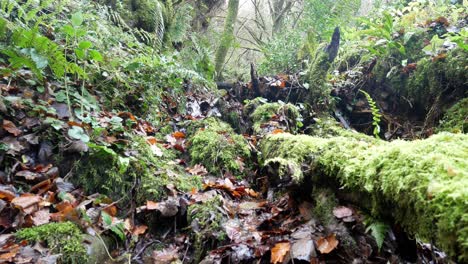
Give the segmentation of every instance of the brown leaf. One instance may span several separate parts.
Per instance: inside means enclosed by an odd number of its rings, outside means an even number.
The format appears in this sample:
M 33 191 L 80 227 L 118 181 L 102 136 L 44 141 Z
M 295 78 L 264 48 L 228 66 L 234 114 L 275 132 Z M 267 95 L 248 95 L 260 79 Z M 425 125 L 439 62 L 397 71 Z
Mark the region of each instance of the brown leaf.
M 178 249 L 175 247 L 171 247 L 166 249 L 155 251 L 154 250 L 152 256 L 153 260 L 153 264 L 167 264 L 175 262 L 179 260 Z
M 334 207 L 333 212 L 334 216 L 340 219 L 345 218 L 351 216 L 352 216 L 353 212 L 350 208 L 344 206 Z
M 175 131 L 177 132 L 172 133 L 172 136 L 177 139 L 184 139 L 186 137 L 185 133 L 184 133 L 180 131 Z
M 43 199 L 39 196 L 33 195 L 25 195 L 18 197 L 14 198 L 11 202 L 14 206 L 20 209 L 26 214 L 30 214 L 39 210 L 39 204 L 42 200 Z
M 15 198 L 15 194 L 12 192 L 8 190 L 2 189 L 0 189 L 0 199 L 5 199 L 3 200 L 9 201 L 13 200 Z
M 148 226 L 144 225 L 140 225 L 135 227 L 134 228 L 132 232 L 133 235 L 136 236 L 140 235 L 145 233 L 148 228 Z
M 8 120 L 4 119 L 3 122 L 3 129 L 4 129 L 15 136 L 18 136 L 23 132 L 19 129 L 18 129 L 14 123 Z
M 290 242 L 278 242 L 280 243 L 276 243 L 274 247 L 271 250 L 271 258 L 270 263 L 273 264 L 279 263 L 283 263 L 287 254 L 289 253 L 291 246 Z
M 154 210 L 158 209 L 158 203 L 153 201 L 149 201 L 149 199 L 146 203 L 146 209 L 149 210 Z
M 208 173 L 206 169 L 203 165 L 197 164 L 195 166 L 191 168 L 187 168 L 186 171 L 193 175 L 200 175 L 202 176 L 207 174 Z
M 37 226 L 49 223 L 50 219 L 50 216 L 49 209 L 43 209 L 36 212 L 32 215 L 32 220 L 34 225 Z
M 317 245 L 317 249 L 323 254 L 327 254 L 334 250 L 337 246 L 338 246 L 339 242 L 336 238 L 336 235 L 334 234 L 331 235 L 326 237 L 327 238 L 321 237 L 316 241 Z

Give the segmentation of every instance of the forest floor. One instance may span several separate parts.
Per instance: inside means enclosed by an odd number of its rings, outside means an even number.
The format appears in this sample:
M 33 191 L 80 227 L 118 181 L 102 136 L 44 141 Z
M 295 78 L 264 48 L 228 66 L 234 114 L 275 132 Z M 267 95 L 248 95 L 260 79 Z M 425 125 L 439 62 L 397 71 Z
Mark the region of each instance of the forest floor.
M 83 123 L 72 121 L 66 104 L 57 102 L 56 94 L 40 93 L 29 88 L 28 79 L 31 74 L 24 70 L 16 81 L 7 83 L 5 77 L 0 85 L 2 94 L 10 106 L 0 105 L 4 118 L 0 134 L 2 146 L 8 146 L 7 155 L 2 154 L 0 160 L 11 165 L 8 172 L 1 174 L 0 203 L 0 225 L 7 231 L 0 235 L 1 252 L 0 261 L 8 263 L 54 263 L 64 254 L 68 263 L 95 263 L 105 261 L 109 263 L 362 263 L 449 263 L 445 254 L 430 245 L 409 238 L 398 225 L 366 222 L 364 214 L 358 206 L 326 196 L 312 197 L 296 186 L 285 183 L 272 186 L 268 183 L 268 174 L 258 166 L 256 155 L 262 135 L 254 132 L 249 121 L 241 117 L 238 123 L 249 146 L 251 161 L 235 160 L 242 178 L 226 170 L 211 174 L 203 165 L 191 161 L 188 150 L 193 142 L 189 123 L 202 122 L 210 115 L 225 115 L 229 112 L 244 112 L 244 100 L 229 93 L 218 99 L 187 92 L 189 115 L 184 116 L 174 113 L 170 121 L 174 131 L 158 137 L 159 129 L 127 112 L 114 113 L 102 111 L 93 112 L 91 116 L 96 123 L 93 128 Z M 121 199 L 113 200 L 105 195 L 88 193 L 69 180 L 80 172 L 71 170 L 68 175 L 60 175 L 59 170 L 82 158 L 81 154 L 90 151 L 86 143 L 91 135 L 104 144 L 119 144 L 126 155 L 112 165 L 125 172 L 133 152 L 142 150 L 133 148 L 125 134 L 142 135 L 154 156 L 165 157 L 167 149 L 178 153 L 163 162 L 170 166 L 177 167 L 202 183 L 199 187 L 181 188 L 176 181 L 170 181 L 162 187 L 161 199 L 143 201 L 135 196 L 141 182 L 136 180 Z M 287 116 L 269 116 L 265 128 L 273 133 L 284 133 L 279 125 Z M 40 226 L 28 231 L 13 232 L 17 227 Z M 54 138 L 60 138 L 60 151 L 55 151 Z M 88 235 L 75 239 L 80 232 L 77 226 Z M 49 134 L 49 141 L 40 141 L 44 134 Z M 227 138 L 231 137 L 226 131 L 217 131 Z M 42 102 L 54 102 L 47 109 Z M 219 100 L 223 101 L 224 109 L 219 109 Z M 111 152 L 109 148 L 103 147 L 100 151 Z M 82 259 L 83 255 L 89 254 L 88 260 Z M 67 226 L 72 221 L 76 226 Z

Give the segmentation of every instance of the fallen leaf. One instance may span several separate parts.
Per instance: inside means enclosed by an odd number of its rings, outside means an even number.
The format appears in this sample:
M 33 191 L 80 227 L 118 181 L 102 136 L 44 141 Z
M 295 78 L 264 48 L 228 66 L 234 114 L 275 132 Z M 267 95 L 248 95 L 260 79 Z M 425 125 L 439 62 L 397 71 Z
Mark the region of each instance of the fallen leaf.
M 311 258 L 316 256 L 315 248 L 314 245 L 313 240 L 309 239 L 301 239 L 293 244 L 291 250 L 291 257 L 298 260 L 309 261 Z
M 284 133 L 284 130 L 280 129 L 274 129 L 271 134 L 279 134 Z
M 333 234 L 326 237 L 327 238 L 321 237 L 316 241 L 317 245 L 317 249 L 323 254 L 327 254 L 334 250 L 337 246 L 338 246 L 339 242 L 336 238 L 336 236 L 337 235 Z
M 197 164 L 195 166 L 191 168 L 187 168 L 186 171 L 193 175 L 198 175 L 202 176 L 208 174 L 207 170 L 206 169 L 203 165 Z
M 146 209 L 149 210 L 154 210 L 158 209 L 158 203 L 153 201 L 149 201 L 149 199 L 146 203 Z
M 19 129 L 18 129 L 14 123 L 8 120 L 4 119 L 3 122 L 3 129 L 4 129 L 15 136 L 18 136 L 23 132 Z
M 13 200 L 15 198 L 15 194 L 12 192 L 8 190 L 2 189 L 0 189 L 0 199 L 3 199 L 9 201 Z
M 21 171 L 20 171 L 15 174 L 16 177 L 22 177 L 26 180 L 34 180 L 41 176 L 37 173 L 35 173 L 31 171 L 25 170 Z
M 169 247 L 171 248 L 155 251 L 153 251 L 152 256 L 153 260 L 153 264 L 164 264 L 177 262 L 177 260 L 179 260 L 178 250 L 175 246 Z
M 184 133 L 180 131 L 175 131 L 177 132 L 172 133 L 172 136 L 177 139 L 184 139 L 186 137 L 185 133 Z
M 291 246 L 290 242 L 279 242 L 281 243 L 276 243 L 274 247 L 271 250 L 271 258 L 270 262 L 271 264 L 282 263 L 284 262 L 285 258 L 289 252 L 291 247 Z
M 34 225 L 37 226 L 49 223 L 50 219 L 50 216 L 49 209 L 43 209 L 36 212 L 32 215 L 32 220 Z
M 30 214 L 38 210 L 39 210 L 39 204 L 42 200 L 43 199 L 39 196 L 33 195 L 25 195 L 23 196 L 14 198 L 11 202 L 15 207 L 20 209 L 26 214 Z
M 149 227 L 145 225 L 142 225 L 134 227 L 133 231 L 132 232 L 133 235 L 136 236 L 140 235 L 145 233 L 148 228 Z

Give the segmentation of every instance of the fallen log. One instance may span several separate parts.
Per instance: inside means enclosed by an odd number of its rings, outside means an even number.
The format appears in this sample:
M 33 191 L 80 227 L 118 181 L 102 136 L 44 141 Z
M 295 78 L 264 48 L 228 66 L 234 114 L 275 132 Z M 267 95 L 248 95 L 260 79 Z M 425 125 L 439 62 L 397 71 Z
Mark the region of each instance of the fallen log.
M 261 153 L 260 157 L 263 165 L 275 177 L 272 181 L 281 182 L 290 181 L 301 188 L 301 192 L 312 192 L 313 186 L 326 185 L 330 182 L 337 182 L 340 186 L 334 192 L 351 192 L 358 193 L 360 197 L 370 197 L 357 202 L 361 206 L 368 209 L 374 217 L 389 216 L 411 234 L 424 241 L 433 241 L 452 257 L 462 262 L 468 259 L 468 135 L 462 134 L 441 133 L 424 140 L 387 142 L 363 135 L 343 130 L 340 135 L 328 138 L 299 135 L 293 135 L 286 133 L 271 135 L 262 140 L 260 149 Z

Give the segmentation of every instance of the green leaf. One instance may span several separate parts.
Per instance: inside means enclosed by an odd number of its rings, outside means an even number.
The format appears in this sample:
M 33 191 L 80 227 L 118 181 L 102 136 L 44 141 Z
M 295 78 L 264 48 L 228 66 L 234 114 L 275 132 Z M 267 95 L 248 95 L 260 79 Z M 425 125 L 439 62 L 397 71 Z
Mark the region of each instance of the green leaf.
M 123 157 L 119 156 L 118 161 L 119 169 L 119 173 L 122 174 L 126 171 L 130 164 L 130 158 L 126 157 Z
M 75 33 L 75 29 L 70 25 L 64 25 L 62 28 L 62 30 L 65 34 L 69 36 L 73 36 Z
M 56 93 L 55 96 L 56 101 L 62 103 L 66 101 L 67 99 L 67 97 L 65 91 L 60 91 Z
M 112 217 L 107 213 L 105 211 L 101 211 L 101 215 L 103 222 L 107 227 L 112 225 Z
M 124 224 L 123 223 L 119 223 L 113 226 L 111 226 L 110 230 L 114 232 L 121 240 L 124 240 L 125 238 L 124 228 Z
M 78 13 L 73 14 L 71 18 L 71 22 L 74 27 L 78 27 L 81 26 L 84 20 L 83 19 L 83 14 L 80 12 L 76 12 Z
M 388 225 L 384 223 L 380 222 L 374 222 L 366 228 L 366 232 L 367 232 L 371 231 L 371 235 L 373 236 L 376 241 L 379 250 L 380 250 L 383 244 L 385 238 L 389 229 L 390 229 Z
M 75 49 L 74 51 L 78 59 L 83 60 L 86 56 L 86 54 L 84 50 L 77 48 L 79 49 Z
M 84 50 L 88 49 L 92 47 L 92 43 L 89 41 L 81 41 L 78 45 L 79 48 Z
M 72 128 L 68 130 L 68 135 L 73 138 L 76 139 L 80 140 L 86 143 L 89 142 L 90 138 L 89 137 L 81 127 L 77 126 L 73 126 Z
M 89 53 L 91 59 L 97 62 L 102 62 L 103 60 L 103 58 L 100 52 L 96 50 L 90 50 Z

